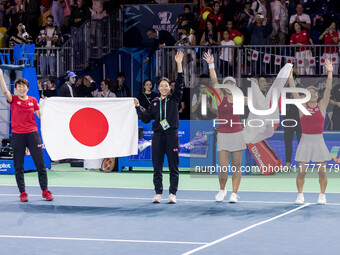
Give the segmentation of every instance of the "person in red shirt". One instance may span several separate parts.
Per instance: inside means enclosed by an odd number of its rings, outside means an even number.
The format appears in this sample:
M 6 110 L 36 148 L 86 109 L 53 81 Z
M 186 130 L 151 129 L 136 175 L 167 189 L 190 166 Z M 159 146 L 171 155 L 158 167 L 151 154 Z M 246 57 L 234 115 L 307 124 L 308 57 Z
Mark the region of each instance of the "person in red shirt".
M 312 39 L 310 37 L 307 31 L 306 30 L 302 30 L 301 24 L 297 22 L 293 22 L 293 27 L 295 31 L 296 32 L 291 35 L 290 41 L 290 45 L 304 46 L 305 47 L 296 47 L 296 51 L 295 56 L 298 62 L 300 58 L 303 62 L 303 66 L 302 64 L 300 67 L 298 63 L 298 74 L 301 75 L 311 75 L 315 73 L 313 68 L 309 63 L 309 59 L 313 56 L 310 47 L 307 47 L 303 45 L 313 45 Z
M 209 6 L 209 2 L 208 0 L 204 0 L 201 2 L 202 6 L 200 10 L 200 16 L 198 18 L 199 22 L 199 26 L 198 37 L 199 39 L 203 33 L 206 29 L 206 21 L 208 16 L 206 16 L 205 12 L 210 13 L 212 12 L 212 10 Z M 205 15 L 203 15 L 204 13 Z
M 53 200 L 53 197 L 51 193 L 47 188 L 47 175 L 43 156 L 42 145 L 35 118 L 35 113 L 40 119 L 40 113 L 38 103 L 36 98 L 27 95 L 29 84 L 27 80 L 22 78 L 16 80 L 14 84 L 17 95 L 12 95 L 6 86 L 2 70 L 0 68 L 0 78 L 1 88 L 7 100 L 11 107 L 12 127 L 12 140 L 13 156 L 16 180 L 20 193 L 20 202 L 28 202 L 27 193 L 25 192 L 24 173 L 24 159 L 26 146 L 29 150 L 33 159 L 38 172 L 39 181 L 42 192 L 42 197 L 49 201 Z
M 226 24 L 226 27 L 229 33 L 229 38 L 230 40 L 234 40 L 234 38 L 238 36 L 242 38 L 242 41 L 240 45 L 242 45 L 244 41 L 245 38 L 244 38 L 243 34 L 238 31 L 238 30 L 233 28 L 233 22 L 232 20 L 228 20 Z M 222 39 L 223 40 L 224 40 L 223 36 Z
M 326 198 L 325 193 L 327 185 L 327 178 L 326 174 L 327 170 L 327 161 L 331 160 L 329 151 L 324 141 L 323 136 L 324 123 L 327 107 L 329 103 L 332 86 L 332 77 L 333 67 L 330 61 L 326 59 L 326 67 L 328 74 L 325 90 L 323 94 L 323 98 L 318 102 L 318 96 L 319 96 L 317 88 L 313 87 L 309 87 L 307 88 L 311 94 L 311 99 L 303 105 L 311 115 L 307 115 L 300 110 L 299 111 L 300 120 L 302 132 L 302 136 L 296 152 L 295 160 L 299 162 L 299 170 L 296 182 L 298 191 L 298 195 L 295 204 L 304 204 L 303 188 L 305 180 L 305 177 L 310 161 L 315 162 L 316 171 L 319 173 L 320 194 L 317 203 L 320 204 L 326 204 Z M 291 71 L 289 78 L 289 86 L 295 89 L 295 83 L 293 78 L 293 74 Z M 299 99 L 301 98 L 298 93 L 293 93 L 294 99 Z
M 238 202 L 238 196 L 237 194 L 241 179 L 241 163 L 243 151 L 246 147 L 243 132 L 243 128 L 240 122 L 240 115 L 233 115 L 233 101 L 234 99 L 232 93 L 227 89 L 221 89 L 215 88 L 221 101 L 217 100 L 218 112 L 218 119 L 223 119 L 228 121 L 228 123 L 218 125 L 217 148 L 219 160 L 219 164 L 221 168 L 218 174 L 219 179 L 220 189 L 214 198 L 218 202 L 222 202 L 227 194 L 225 189 L 228 178 L 228 168 L 230 155 L 232 160 L 232 170 L 232 193 L 229 199 L 230 204 Z M 203 58 L 209 65 L 209 71 L 212 84 L 218 84 L 217 78 L 214 65 L 214 56 L 208 53 L 205 53 Z M 234 78 L 229 76 L 223 79 L 223 84 L 225 84 L 237 86 Z M 245 104 L 247 104 L 247 99 L 245 99 Z
M 214 1 L 212 6 L 213 10 L 208 16 L 209 19 L 211 19 L 215 20 L 217 28 L 221 29 L 223 25 L 224 15 L 224 14 L 220 12 L 220 2 L 218 1 Z
M 320 35 L 319 40 L 324 40 L 324 45 L 334 45 L 334 47 L 331 46 L 325 47 L 323 57 L 326 59 L 332 59 L 332 57 L 334 57 L 338 58 L 338 52 L 339 34 L 337 30 L 336 23 L 333 21 L 329 27 Z M 333 63 L 334 71 L 333 69 L 333 74 L 337 75 L 338 73 L 338 64 Z M 325 65 L 323 69 L 323 74 L 327 73 Z

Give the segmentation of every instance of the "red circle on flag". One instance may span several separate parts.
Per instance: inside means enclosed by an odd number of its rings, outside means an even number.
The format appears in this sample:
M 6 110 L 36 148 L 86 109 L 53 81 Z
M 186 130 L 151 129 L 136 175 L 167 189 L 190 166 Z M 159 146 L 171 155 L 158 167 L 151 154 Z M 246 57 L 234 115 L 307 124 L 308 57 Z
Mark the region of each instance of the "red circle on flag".
M 332 61 L 335 62 L 336 60 L 335 56 L 334 58 L 333 56 Z
M 325 61 L 325 59 L 322 58 L 321 61 L 323 64 Z
M 277 57 L 276 62 L 280 62 L 280 59 L 278 58 Z
M 302 60 L 299 60 L 299 64 L 302 64 L 303 63 Z
M 69 127 L 70 125 L 70 130 L 74 138 L 80 143 L 86 146 L 95 146 L 99 144 L 106 138 L 108 131 L 109 126 L 106 118 L 104 114 L 98 110 L 93 108 L 84 108 L 79 110 L 73 114 L 70 120 Z
M 290 59 L 289 58 L 287 62 L 290 63 L 293 61 Z
M 255 54 L 254 52 L 253 57 L 256 58 L 257 56 L 256 52 Z
M 313 64 L 314 64 L 314 60 L 310 60 L 310 63 Z
M 266 55 L 265 60 L 269 60 L 269 57 L 267 56 Z

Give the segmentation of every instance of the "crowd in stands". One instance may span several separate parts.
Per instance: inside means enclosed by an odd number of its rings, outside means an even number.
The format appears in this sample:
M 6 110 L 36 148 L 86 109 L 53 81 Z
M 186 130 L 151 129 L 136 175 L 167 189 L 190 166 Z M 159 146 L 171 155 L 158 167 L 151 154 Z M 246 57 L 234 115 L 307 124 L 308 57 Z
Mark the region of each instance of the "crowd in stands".
M 92 19 L 101 19 L 105 17 L 116 8 L 124 1 L 108 0 L 0 0 L 0 48 L 12 47 L 16 44 L 25 44 L 34 43 L 38 46 L 45 46 L 49 47 L 63 42 L 69 37 L 73 29 L 81 26 L 86 21 Z M 47 16 L 53 19 L 52 25 L 55 29 L 54 35 L 50 37 L 50 33 L 46 34 L 44 33 L 49 30 L 44 29 L 49 26 Z M 56 33 L 58 39 L 52 39 Z M 41 39 L 43 35 L 44 39 Z

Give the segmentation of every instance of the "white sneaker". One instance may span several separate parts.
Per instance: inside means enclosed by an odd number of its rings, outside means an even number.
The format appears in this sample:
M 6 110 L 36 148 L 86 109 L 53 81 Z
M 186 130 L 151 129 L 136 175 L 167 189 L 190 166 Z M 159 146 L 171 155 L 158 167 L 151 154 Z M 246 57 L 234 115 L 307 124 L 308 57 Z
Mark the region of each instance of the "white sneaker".
M 160 203 L 162 198 L 162 194 L 156 194 L 153 198 L 153 203 Z
M 238 201 L 239 196 L 235 193 L 233 192 L 230 197 L 229 200 L 230 203 L 237 203 Z
M 217 202 L 222 202 L 227 194 L 228 193 L 224 190 L 220 190 L 215 196 L 216 203 Z
M 321 194 L 320 192 L 317 202 L 317 204 L 321 205 L 325 205 L 326 203 L 326 195 L 325 194 Z
M 169 198 L 169 202 L 170 204 L 174 204 L 178 201 L 176 199 L 176 195 L 173 195 L 175 194 L 170 193 Z
M 300 205 L 304 204 L 304 197 L 303 193 L 298 193 L 297 198 L 295 201 L 295 204 Z

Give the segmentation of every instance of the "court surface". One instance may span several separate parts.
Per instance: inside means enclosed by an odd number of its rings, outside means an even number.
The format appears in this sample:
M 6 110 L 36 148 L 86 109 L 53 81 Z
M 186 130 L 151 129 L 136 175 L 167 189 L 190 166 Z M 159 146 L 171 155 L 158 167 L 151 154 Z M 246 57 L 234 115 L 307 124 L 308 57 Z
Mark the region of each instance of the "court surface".
M 239 192 L 240 202 L 236 204 L 226 202 L 218 203 L 213 200 L 216 192 L 213 188 L 217 185 L 217 179 L 198 180 L 209 184 L 212 190 L 186 189 L 184 181 L 190 180 L 188 176 L 183 176 L 178 194 L 178 204 L 167 204 L 167 190 L 161 204 L 152 204 L 153 190 L 148 187 L 152 184 L 152 173 L 120 173 L 109 174 L 97 173 L 64 173 L 49 171 L 50 188 L 56 200 L 50 202 L 42 200 L 35 173 L 24 174 L 28 185 L 27 190 L 29 197 L 29 203 L 19 203 L 17 187 L 13 184 L 14 176 L 0 176 L 0 254 L 154 254 L 306 254 L 339 254 L 340 244 L 338 240 L 340 232 L 340 194 L 336 192 L 340 180 L 330 180 L 330 189 L 334 193 L 327 193 L 327 206 L 316 205 L 318 185 L 313 192 L 305 193 L 306 204 L 299 206 L 293 203 L 297 193 L 291 189 L 296 181 L 292 178 L 272 178 L 282 183 L 276 189 L 259 191 L 255 184 L 247 186 L 253 187 L 254 191 L 245 191 L 246 186 Z M 149 177 L 149 182 L 145 184 L 146 188 L 123 187 L 124 183 L 120 184 L 116 181 L 124 179 L 126 183 L 137 183 Z M 258 187 L 263 186 L 266 181 L 244 177 L 244 183 L 258 183 Z M 108 187 L 108 182 L 100 186 L 101 179 L 112 180 L 113 187 Z M 61 174 L 67 185 L 74 183 L 73 187 L 59 184 Z M 305 181 L 316 185 L 318 180 L 313 178 Z M 85 182 L 89 183 L 92 176 L 92 186 L 81 187 Z

